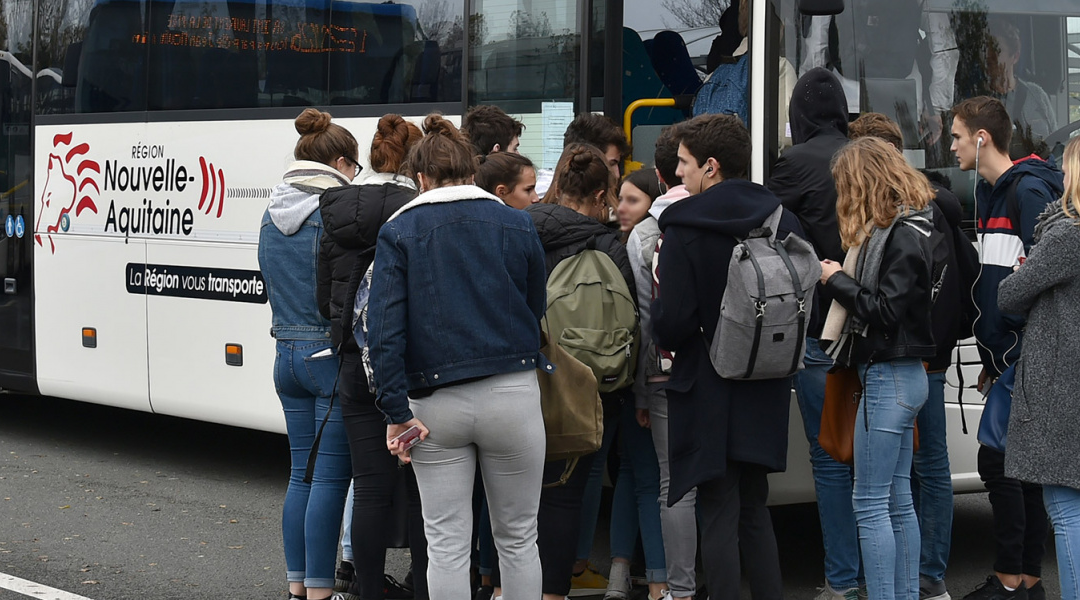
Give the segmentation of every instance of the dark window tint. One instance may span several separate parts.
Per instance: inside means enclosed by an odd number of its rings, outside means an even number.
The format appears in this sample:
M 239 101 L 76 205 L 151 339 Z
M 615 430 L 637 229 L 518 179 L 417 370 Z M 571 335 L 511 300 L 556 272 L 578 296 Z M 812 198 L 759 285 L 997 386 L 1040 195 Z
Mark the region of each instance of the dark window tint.
M 580 30 L 577 20 L 577 3 L 569 0 L 472 0 L 470 29 L 469 104 L 496 103 L 521 111 L 538 110 L 541 100 L 574 101 L 578 89 Z M 515 104 L 507 101 L 527 101 Z
M 39 77 L 38 96 L 38 112 L 44 114 L 79 112 L 111 112 L 144 110 L 146 106 L 146 46 L 142 39 L 146 26 L 147 2 L 140 0 L 95 1 L 91 0 L 46 0 L 38 3 L 39 33 L 38 73 L 49 73 L 48 77 Z
M 8 379 L 16 374 L 28 375 L 33 373 L 32 338 L 32 256 L 35 225 L 31 154 L 31 122 L 33 69 L 31 36 L 33 2 L 29 0 L 5 0 L 0 9 L 0 224 L 0 280 L 4 284 L 0 296 L 0 363 L 3 367 L 0 377 L 0 387 L 19 387 Z M 54 77 L 54 72 L 38 73 L 39 82 Z
M 67 0 L 80 6 L 54 19 L 54 32 L 43 31 L 44 65 L 56 71 L 56 85 L 45 86 L 39 96 L 42 112 L 102 112 L 132 110 L 172 110 L 455 101 L 460 99 L 463 5 L 444 0 L 423 0 L 420 4 L 311 0 L 289 1 L 261 0 Z M 42 15 L 48 12 L 48 1 L 43 1 Z

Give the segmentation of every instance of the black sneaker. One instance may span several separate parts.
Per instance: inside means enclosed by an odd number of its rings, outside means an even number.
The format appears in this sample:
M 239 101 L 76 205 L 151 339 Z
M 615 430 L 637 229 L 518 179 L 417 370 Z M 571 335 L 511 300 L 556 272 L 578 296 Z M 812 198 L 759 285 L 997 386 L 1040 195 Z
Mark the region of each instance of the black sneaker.
M 947 591 L 944 581 L 936 581 L 927 576 L 920 574 L 919 581 L 919 596 L 920 600 L 951 600 L 951 597 Z
M 492 600 L 493 592 L 495 587 L 488 585 L 481 585 L 474 596 L 474 600 Z
M 981 584 L 972 592 L 964 596 L 964 600 L 1029 600 L 1028 591 L 1022 583 L 1016 590 L 1008 591 L 995 575 L 990 575 L 983 584 Z
M 1041 580 L 1035 584 L 1035 585 L 1028 589 L 1028 600 L 1046 600 L 1046 592 Z
M 335 574 L 335 579 L 334 592 L 347 592 L 350 586 L 356 579 L 354 565 L 348 561 L 342 561 Z
M 388 574 L 384 574 L 384 596 L 385 600 L 411 600 L 414 596 L 413 592 L 407 589 L 392 576 Z

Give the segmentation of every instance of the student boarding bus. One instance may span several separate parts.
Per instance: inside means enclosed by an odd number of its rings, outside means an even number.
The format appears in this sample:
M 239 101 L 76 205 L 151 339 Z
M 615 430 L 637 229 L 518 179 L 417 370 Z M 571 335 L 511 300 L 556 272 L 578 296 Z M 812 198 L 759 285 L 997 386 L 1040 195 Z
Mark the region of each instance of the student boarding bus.
M 416 118 L 436 109 L 456 120 L 472 104 L 495 103 L 527 124 L 520 149 L 543 167 L 553 168 L 566 124 L 575 113 L 596 110 L 625 123 L 635 149 L 628 166 L 651 165 L 651 143 L 662 126 L 688 118 L 691 99 L 714 61 L 713 48 L 738 48 L 738 26 L 719 21 L 730 0 L 415 0 L 380 2 L 313 0 L 4 0 L 0 17 L 0 236 L 0 389 L 59 397 L 271 431 L 285 430 L 272 378 L 274 352 L 267 295 L 256 257 L 260 218 L 296 143 L 293 120 L 307 105 L 326 109 L 367 148 L 379 116 L 392 111 Z M 1080 123 L 1080 4 L 1063 0 L 754 0 L 745 4 L 749 123 L 753 141 L 752 179 L 765 182 L 778 155 L 790 142 L 786 108 L 794 78 L 815 65 L 832 69 L 845 84 L 850 112 L 883 111 L 902 124 L 906 156 L 918 167 L 948 175 L 971 216 L 973 175 L 959 172 L 949 152 L 949 107 L 968 96 L 994 93 L 1017 118 L 1018 152 L 1055 153 Z M 976 440 L 961 432 L 958 379 L 951 370 L 947 392 L 950 449 L 956 490 L 977 489 Z M 813 501 L 813 488 L 797 403 L 792 403 L 790 471 L 773 479 L 773 503 Z M 969 388 L 979 371 L 975 349 L 968 343 L 958 351 Z M 981 411 L 981 398 L 969 389 L 964 408 L 973 432 Z

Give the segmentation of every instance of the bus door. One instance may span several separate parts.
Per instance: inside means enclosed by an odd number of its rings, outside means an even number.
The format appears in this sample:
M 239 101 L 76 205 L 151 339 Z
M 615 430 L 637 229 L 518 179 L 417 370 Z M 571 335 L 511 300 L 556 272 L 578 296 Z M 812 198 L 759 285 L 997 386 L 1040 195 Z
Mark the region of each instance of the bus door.
M 6 28 L 0 34 L 0 221 L 4 222 L 0 235 L 0 280 L 2 284 L 0 295 L 0 388 L 31 392 L 35 392 L 33 348 L 32 257 L 33 205 L 31 175 L 31 130 L 33 67 L 30 42 L 33 3 L 29 0 L 15 0 L 6 22 L 0 21 L 0 28 Z

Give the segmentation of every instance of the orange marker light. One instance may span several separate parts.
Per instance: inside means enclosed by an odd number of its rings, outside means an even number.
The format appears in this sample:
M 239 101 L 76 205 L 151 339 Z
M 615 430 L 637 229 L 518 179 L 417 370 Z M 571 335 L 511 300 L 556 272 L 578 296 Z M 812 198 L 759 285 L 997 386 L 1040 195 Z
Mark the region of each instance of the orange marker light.
M 226 354 L 225 355 L 225 361 L 228 366 L 243 366 L 243 348 L 241 344 L 227 343 L 225 347 Z

